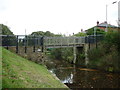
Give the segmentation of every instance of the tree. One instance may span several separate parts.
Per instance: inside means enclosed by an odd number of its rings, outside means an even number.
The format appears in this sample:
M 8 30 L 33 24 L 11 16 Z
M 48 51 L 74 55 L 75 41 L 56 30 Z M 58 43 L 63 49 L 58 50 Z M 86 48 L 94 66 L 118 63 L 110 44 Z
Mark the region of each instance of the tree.
M 49 31 L 47 31 L 43 34 L 46 36 L 54 36 L 54 34 Z
M 6 25 L 0 24 L 1 29 L 2 31 L 2 35 L 15 35 L 13 33 Z
M 86 36 L 87 34 L 86 33 L 78 32 L 78 33 L 73 36 Z
M 36 31 L 38 32 L 33 32 L 31 35 L 44 36 L 54 36 L 54 34 L 49 31 L 44 32 L 42 31 Z
M 40 31 L 36 32 L 32 32 L 31 36 L 32 35 L 37 35 L 44 36 L 44 32 L 43 31 Z
M 6 25 L 0 24 L 1 29 L 2 31 L 2 35 L 8 35 L 6 36 L 2 36 L 2 45 L 5 46 L 9 46 L 16 45 L 16 37 L 14 36 L 8 36 L 11 35 L 15 35 L 13 33 Z

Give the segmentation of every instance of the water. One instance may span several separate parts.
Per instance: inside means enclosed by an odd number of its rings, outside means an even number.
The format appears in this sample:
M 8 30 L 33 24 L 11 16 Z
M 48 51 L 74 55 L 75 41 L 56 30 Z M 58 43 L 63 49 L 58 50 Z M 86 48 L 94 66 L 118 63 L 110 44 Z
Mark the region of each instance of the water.
M 60 60 L 49 60 L 46 62 L 47 68 L 48 68 L 50 72 L 54 73 L 61 81 L 61 82 L 65 84 L 70 88 L 72 89 L 77 88 L 120 88 L 120 73 L 110 73 L 97 70 L 93 69 L 82 68 L 74 65 L 72 65 L 64 61 Z

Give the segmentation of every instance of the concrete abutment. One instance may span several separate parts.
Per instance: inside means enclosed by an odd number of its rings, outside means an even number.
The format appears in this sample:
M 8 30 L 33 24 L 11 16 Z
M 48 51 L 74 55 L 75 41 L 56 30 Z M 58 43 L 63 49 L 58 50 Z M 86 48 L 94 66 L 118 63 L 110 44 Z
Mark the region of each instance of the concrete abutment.
M 73 47 L 73 54 L 74 58 L 73 63 L 76 64 L 77 64 L 77 59 L 78 60 L 82 60 L 81 59 L 84 55 L 85 58 L 84 63 L 86 66 L 89 62 L 88 57 L 88 53 L 89 45 L 87 44 L 85 44 L 81 47 L 82 46 L 78 47 Z M 78 62 L 79 63 L 81 63 L 81 61 Z M 83 61 L 82 62 L 83 64 Z

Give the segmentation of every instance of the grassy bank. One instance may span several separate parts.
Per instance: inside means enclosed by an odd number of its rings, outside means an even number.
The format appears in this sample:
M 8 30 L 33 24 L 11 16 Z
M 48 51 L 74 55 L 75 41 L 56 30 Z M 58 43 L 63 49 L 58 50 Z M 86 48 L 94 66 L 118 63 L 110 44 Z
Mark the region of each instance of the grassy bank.
M 52 75 L 44 66 L 40 65 L 25 59 L 3 48 L 2 49 L 2 87 L 5 88 L 67 88 L 67 87 L 53 76 Z

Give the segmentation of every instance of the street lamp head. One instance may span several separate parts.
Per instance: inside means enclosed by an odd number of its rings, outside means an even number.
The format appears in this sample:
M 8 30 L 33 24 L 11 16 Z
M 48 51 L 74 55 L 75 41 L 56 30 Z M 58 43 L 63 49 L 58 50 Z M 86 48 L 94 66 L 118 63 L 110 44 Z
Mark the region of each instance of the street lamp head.
M 117 3 L 117 1 L 115 1 L 111 4 L 113 4 Z
M 118 3 L 118 26 L 120 29 L 120 0 Z
M 99 21 L 97 21 L 97 27 L 99 25 Z

